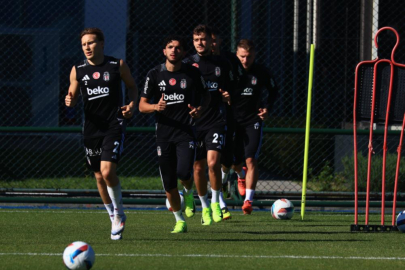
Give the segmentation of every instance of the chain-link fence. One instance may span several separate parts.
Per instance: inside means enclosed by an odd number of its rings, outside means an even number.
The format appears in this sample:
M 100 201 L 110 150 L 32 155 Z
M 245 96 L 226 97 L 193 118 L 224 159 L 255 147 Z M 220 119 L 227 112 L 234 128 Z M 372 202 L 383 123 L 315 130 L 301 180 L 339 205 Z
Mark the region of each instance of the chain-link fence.
M 73 108 L 65 107 L 64 100 L 69 84 L 69 76 L 72 66 L 84 58 L 78 36 L 84 27 L 100 27 L 106 35 L 105 54 L 125 59 L 140 89 L 149 69 L 164 61 L 161 44 L 164 37 L 170 34 L 183 35 L 188 41 L 189 53 L 193 53 L 192 42 L 192 28 L 201 23 L 215 27 L 223 40 L 221 50 L 234 52 L 236 42 L 243 37 L 256 42 L 257 61 L 270 68 L 280 88 L 280 95 L 266 123 L 266 130 L 259 159 L 260 173 L 259 189 L 263 191 L 300 191 L 303 167 L 304 133 L 307 99 L 309 49 L 312 42 L 316 47 L 311 128 L 320 129 L 311 134 L 309 161 L 309 189 L 325 191 L 351 191 L 353 184 L 353 138 L 350 131 L 352 127 L 354 72 L 358 61 L 376 58 L 377 54 L 372 42 L 375 31 L 384 26 L 392 26 L 405 38 L 404 24 L 399 10 L 403 3 L 399 0 L 382 1 L 374 0 L 270 0 L 266 1 L 242 0 L 194 0 L 151 1 L 143 0 L 72 0 L 68 1 L 26 0 L 11 1 L 0 0 L 0 150 L 0 188 L 96 188 L 92 173 L 86 168 L 80 128 L 82 121 L 82 103 Z M 123 185 L 124 189 L 161 189 L 158 170 L 153 133 L 154 116 L 137 113 L 130 121 L 123 157 L 119 167 L 119 175 L 124 178 Z M 381 36 L 381 46 L 391 47 L 395 40 L 392 34 L 387 33 Z M 405 50 L 400 42 L 395 59 L 402 64 Z M 399 136 L 393 135 L 388 150 L 394 154 Z M 367 151 L 367 133 L 360 138 L 361 151 Z M 381 133 L 375 140 L 381 140 Z

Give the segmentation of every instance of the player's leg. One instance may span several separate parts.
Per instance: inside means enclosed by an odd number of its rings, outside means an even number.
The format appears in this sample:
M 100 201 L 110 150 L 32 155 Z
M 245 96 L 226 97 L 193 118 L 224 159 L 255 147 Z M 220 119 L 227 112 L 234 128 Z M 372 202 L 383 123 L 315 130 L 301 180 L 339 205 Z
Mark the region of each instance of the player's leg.
M 191 178 L 193 171 L 193 166 L 195 158 L 196 152 L 195 147 L 195 143 L 191 137 L 189 141 L 180 142 L 176 143 L 176 153 L 178 162 L 177 163 L 177 176 L 184 188 L 183 193 L 184 200 L 185 206 L 185 212 L 187 217 L 193 217 L 195 214 L 195 202 L 193 194 L 193 182 Z
M 107 191 L 112 202 L 114 209 L 114 221 L 112 225 L 112 229 L 111 233 L 114 235 L 120 234 L 124 231 L 126 218 L 122 201 L 122 196 L 121 185 L 119 179 L 117 175 L 117 165 L 122 154 L 123 148 L 124 134 L 116 134 L 118 135 L 106 136 L 103 141 L 101 158 L 100 171 L 102 175 L 107 187 Z
M 157 142 L 157 147 L 158 161 L 161 178 L 163 186 L 166 192 L 166 195 L 171 206 L 176 220 L 176 224 L 173 229 L 171 233 L 182 233 L 187 232 L 187 226 L 184 218 L 182 214 L 181 205 L 181 201 L 177 186 L 177 174 L 176 170 L 177 164 L 177 159 L 175 147 L 174 143 L 166 142 Z
M 224 145 L 225 131 L 225 127 L 211 129 L 207 134 L 205 140 L 207 152 L 207 157 L 208 173 L 210 181 L 212 194 L 211 203 L 212 216 L 214 221 L 218 222 L 222 221 L 223 216 L 219 202 L 220 193 L 222 188 L 221 165 L 221 155 L 222 149 Z
M 114 220 L 114 208 L 110 197 L 107 190 L 107 186 L 102 175 L 100 171 L 96 172 L 94 172 L 97 183 L 97 187 L 101 198 L 108 213 L 110 217 L 111 222 L 115 221 Z
M 100 169 L 102 148 L 103 138 L 93 138 L 89 139 L 84 139 L 84 145 L 86 153 L 86 159 L 88 167 L 93 170 L 96 180 L 98 190 L 101 198 L 109 215 L 110 221 L 113 222 L 114 220 L 114 208 L 110 197 L 107 190 L 107 186 L 101 173 Z M 121 234 L 117 236 L 110 235 L 112 240 L 118 240 L 122 238 Z
M 246 195 L 243 207 L 242 208 L 244 214 L 250 214 L 252 211 L 252 204 L 255 191 L 258 179 L 259 173 L 258 162 L 258 158 L 261 146 L 262 140 L 262 124 L 263 123 L 259 122 L 254 125 L 247 126 L 246 129 L 244 144 L 245 144 L 245 153 L 247 169 L 246 182 Z
M 195 161 L 194 164 L 194 181 L 201 204 L 202 209 L 202 213 L 201 224 L 207 226 L 212 224 L 211 209 L 209 205 L 208 199 L 207 184 L 208 184 L 206 174 L 206 166 L 207 162 L 206 158 L 202 158 Z M 206 149 L 200 150 L 204 152 L 206 157 Z M 202 156 L 197 154 L 197 158 Z M 197 153 L 199 151 L 197 148 Z
M 205 137 L 207 133 L 206 131 L 196 133 L 197 144 L 196 152 L 196 156 L 193 168 L 194 169 L 193 178 L 194 176 L 194 181 L 197 191 L 201 203 L 202 209 L 202 217 L 201 221 L 202 225 L 211 225 L 212 223 L 211 210 L 209 206 L 208 200 L 207 185 L 206 169 L 207 159 L 206 161 L 207 155 Z

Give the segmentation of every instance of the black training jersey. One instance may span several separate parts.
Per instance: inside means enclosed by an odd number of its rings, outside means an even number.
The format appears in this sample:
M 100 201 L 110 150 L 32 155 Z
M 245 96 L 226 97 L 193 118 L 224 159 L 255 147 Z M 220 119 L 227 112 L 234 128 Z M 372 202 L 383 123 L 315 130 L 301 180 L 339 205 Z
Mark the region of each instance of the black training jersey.
M 270 110 L 278 94 L 278 88 L 271 74 L 268 69 L 261 65 L 253 64 L 249 71 L 244 70 L 243 74 L 239 79 L 236 89 L 232 98 L 232 104 L 234 112 L 234 117 L 236 122 L 243 125 L 262 121 L 258 115 L 259 111 L 258 108 L 266 108 Z M 264 95 L 263 91 L 264 87 L 268 92 L 268 96 L 267 100 L 262 99 Z
M 98 65 L 90 65 L 86 59 L 75 66 L 76 70 L 76 78 L 79 83 L 84 105 L 84 118 L 83 133 L 85 138 L 101 137 L 106 135 L 122 133 L 125 131 L 125 122 L 120 108 L 123 104 L 123 100 L 121 86 L 121 78 L 119 68 L 120 64 L 120 60 L 109 56 L 104 56 L 104 60 L 102 64 Z
M 207 130 L 219 126 L 225 125 L 225 104 L 222 100 L 222 95 L 219 91 L 219 89 L 230 92 L 231 90 L 231 84 L 233 81 L 233 74 L 229 62 L 225 59 L 219 56 L 214 55 L 204 56 L 203 57 L 196 54 L 183 60 L 183 62 L 193 66 L 199 69 L 205 81 L 208 91 L 210 91 L 211 100 L 207 108 L 203 113 L 201 117 L 196 120 L 196 130 Z
M 157 104 L 163 95 L 167 105 L 164 111 L 156 113 L 156 131 L 157 141 L 172 141 L 176 142 L 180 141 L 194 139 L 194 134 L 193 129 L 194 121 L 189 114 L 190 110 L 188 104 L 195 107 L 199 106 L 203 95 L 206 90 L 204 81 L 199 71 L 193 67 L 183 64 L 180 70 L 173 72 L 168 71 L 164 63 L 148 71 L 144 88 L 140 96 L 152 100 Z

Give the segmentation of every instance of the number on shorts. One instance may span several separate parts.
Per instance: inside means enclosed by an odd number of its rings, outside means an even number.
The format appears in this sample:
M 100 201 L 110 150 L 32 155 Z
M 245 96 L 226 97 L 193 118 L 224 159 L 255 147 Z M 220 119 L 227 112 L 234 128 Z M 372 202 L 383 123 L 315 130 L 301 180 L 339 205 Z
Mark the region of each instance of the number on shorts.
M 120 143 L 117 141 L 114 142 L 115 147 L 113 151 L 113 153 L 118 153 L 118 150 Z
M 214 143 L 218 143 L 218 141 L 221 146 L 223 143 L 223 137 L 222 133 L 220 136 L 218 133 L 214 133 L 213 136 L 214 138 L 212 142 Z M 219 141 L 218 139 L 219 137 Z

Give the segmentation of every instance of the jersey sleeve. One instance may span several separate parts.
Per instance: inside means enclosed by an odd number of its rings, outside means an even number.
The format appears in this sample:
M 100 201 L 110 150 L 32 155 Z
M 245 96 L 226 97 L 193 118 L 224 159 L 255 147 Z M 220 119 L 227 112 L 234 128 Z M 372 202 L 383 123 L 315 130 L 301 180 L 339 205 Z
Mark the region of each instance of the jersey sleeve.
M 278 96 L 278 87 L 270 71 L 266 69 L 264 69 L 263 75 L 262 75 L 264 79 L 264 85 L 268 92 L 268 96 L 266 104 L 264 106 L 269 110 L 273 107 L 274 103 L 276 100 Z
M 142 89 L 141 97 L 143 97 L 149 99 L 149 100 L 153 98 L 156 92 L 156 71 L 153 69 L 149 71 L 146 77 L 146 78 L 143 90 Z

